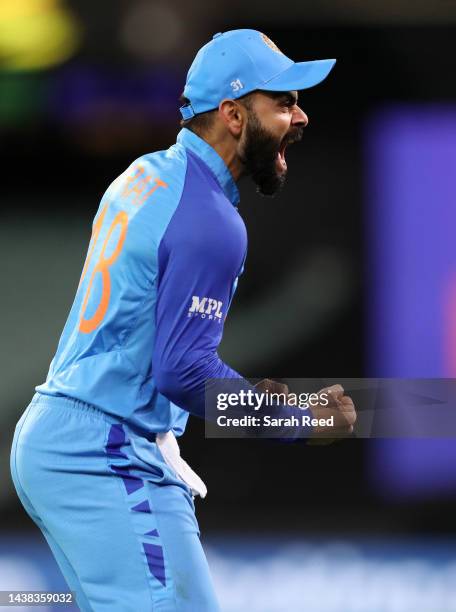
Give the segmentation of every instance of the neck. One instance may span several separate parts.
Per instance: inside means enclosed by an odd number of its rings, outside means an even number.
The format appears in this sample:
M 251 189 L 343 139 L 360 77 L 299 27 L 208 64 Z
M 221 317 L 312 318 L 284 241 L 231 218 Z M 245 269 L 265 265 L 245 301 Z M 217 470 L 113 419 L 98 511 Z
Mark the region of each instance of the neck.
M 230 172 L 233 177 L 234 181 L 238 182 L 243 174 L 243 166 L 236 152 L 236 141 L 231 137 L 227 139 L 226 136 L 219 138 L 214 134 L 203 138 L 220 156 L 224 161 Z

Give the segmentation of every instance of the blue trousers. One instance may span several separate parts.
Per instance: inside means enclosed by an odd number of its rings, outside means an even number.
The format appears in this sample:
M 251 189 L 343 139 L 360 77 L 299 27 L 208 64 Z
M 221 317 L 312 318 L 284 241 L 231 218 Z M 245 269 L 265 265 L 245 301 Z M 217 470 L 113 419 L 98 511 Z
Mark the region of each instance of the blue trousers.
M 219 610 L 205 556 L 202 548 L 190 489 L 166 464 L 156 444 L 134 432 L 126 424 L 87 404 L 64 397 L 54 397 L 36 394 L 16 426 L 11 455 L 11 472 L 18 495 L 27 512 L 43 533 L 71 590 L 75 592 L 78 605 L 83 611 L 136 612 L 215 612 Z

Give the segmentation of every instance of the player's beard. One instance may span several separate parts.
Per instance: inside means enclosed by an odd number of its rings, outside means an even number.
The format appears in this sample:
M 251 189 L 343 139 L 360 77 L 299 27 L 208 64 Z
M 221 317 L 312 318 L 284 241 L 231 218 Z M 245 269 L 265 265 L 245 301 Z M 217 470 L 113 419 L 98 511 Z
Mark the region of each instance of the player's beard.
M 240 159 L 244 166 L 244 174 L 251 177 L 257 187 L 257 192 L 264 196 L 272 197 L 280 192 L 285 182 L 286 176 L 286 169 L 278 173 L 277 166 L 277 155 L 283 141 L 272 134 L 262 125 L 258 117 L 253 111 L 249 110 L 244 142 L 240 156 Z

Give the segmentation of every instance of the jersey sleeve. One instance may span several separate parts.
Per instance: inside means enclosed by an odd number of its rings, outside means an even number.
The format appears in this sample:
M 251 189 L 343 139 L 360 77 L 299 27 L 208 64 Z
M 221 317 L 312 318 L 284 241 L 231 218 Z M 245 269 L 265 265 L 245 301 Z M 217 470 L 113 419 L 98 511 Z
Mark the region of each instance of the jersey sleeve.
M 203 418 L 205 407 L 205 381 L 210 378 L 231 378 L 242 379 L 241 375 L 220 359 L 217 350 L 222 337 L 223 326 L 239 275 L 243 265 L 246 249 L 246 237 L 245 226 L 236 209 L 228 202 L 224 202 L 226 209 L 206 209 L 200 204 L 184 196 L 163 237 L 159 247 L 159 266 L 156 313 L 156 333 L 153 358 L 153 374 L 159 392 L 180 407 Z

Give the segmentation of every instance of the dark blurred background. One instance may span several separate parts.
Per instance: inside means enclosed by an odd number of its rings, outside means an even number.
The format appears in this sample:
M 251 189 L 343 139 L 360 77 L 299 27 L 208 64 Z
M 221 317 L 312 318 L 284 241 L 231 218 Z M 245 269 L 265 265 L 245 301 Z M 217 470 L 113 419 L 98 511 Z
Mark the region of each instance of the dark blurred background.
M 14 425 L 46 373 L 75 293 L 90 237 L 92 219 L 104 190 L 137 156 L 173 145 L 179 126 L 178 99 L 195 52 L 217 32 L 247 26 L 263 31 L 293 60 L 337 58 L 337 65 L 323 85 L 300 93 L 300 105 L 310 118 L 303 142 L 287 151 L 289 177 L 282 195 L 271 200 L 258 197 L 250 182 L 241 183 L 241 212 L 249 232 L 249 254 L 225 328 L 221 356 L 247 377 L 296 377 L 455 376 L 456 362 L 447 339 L 453 334 L 451 299 L 456 262 L 453 252 L 456 143 L 456 4 L 342 0 L 250 4 L 138 0 L 82 1 L 11 0 L 0 6 L 0 124 L 2 216 L 0 231 L 2 289 L 0 307 L 1 439 L 0 560 L 8 568 L 28 549 L 21 539 L 39 533 L 16 500 L 9 477 L 8 458 Z M 438 562 L 447 572 L 456 561 L 451 545 L 456 501 L 456 451 L 448 441 L 383 442 L 353 439 L 322 447 L 238 440 L 204 440 L 204 424 L 192 417 L 182 443 L 183 454 L 208 483 L 209 496 L 197 505 L 198 519 L 222 583 L 229 570 L 225 559 L 243 559 L 244 569 L 254 572 L 245 552 L 269 545 L 276 555 L 279 542 L 318 542 L 319 563 L 337 553 L 363 571 L 376 560 L 374 571 L 394 567 L 393 559 L 431 565 Z M 344 607 L 324 607 L 324 591 L 318 605 L 307 610 L 390 610 L 388 602 L 376 608 L 344 602 Z M 456 607 L 413 607 L 414 589 L 395 610 L 442 612 Z M 300 610 L 299 604 L 258 604 L 252 595 L 251 610 Z M 244 610 L 246 599 L 231 604 L 226 593 L 225 610 Z M 443 587 L 445 606 L 456 597 L 451 587 Z M 222 551 L 235 536 L 239 546 L 224 557 Z M 350 549 L 342 555 L 330 547 L 341 541 Z M 280 555 L 286 569 L 296 550 Z M 366 545 L 377 540 L 391 542 L 391 548 Z M 419 479 L 423 464 L 431 468 L 426 480 Z M 412 473 L 416 486 L 406 487 Z M 419 586 L 421 573 L 411 577 Z

